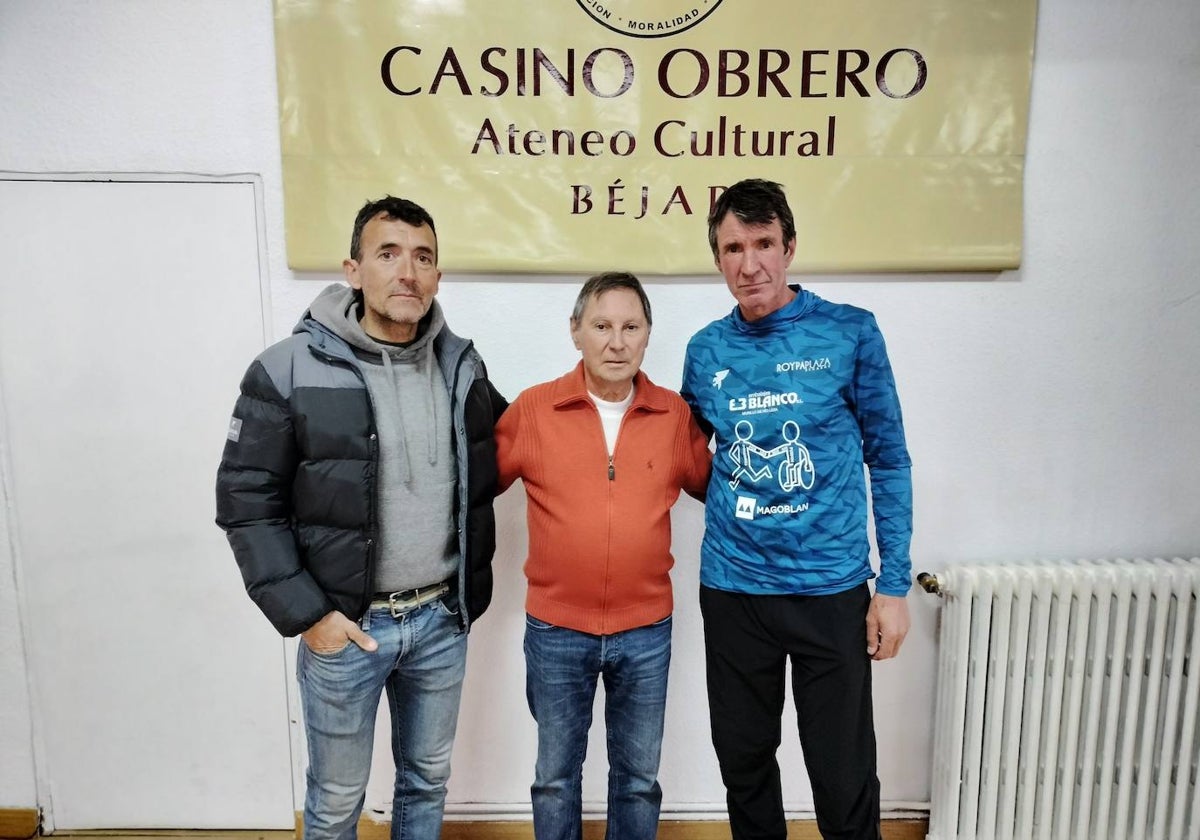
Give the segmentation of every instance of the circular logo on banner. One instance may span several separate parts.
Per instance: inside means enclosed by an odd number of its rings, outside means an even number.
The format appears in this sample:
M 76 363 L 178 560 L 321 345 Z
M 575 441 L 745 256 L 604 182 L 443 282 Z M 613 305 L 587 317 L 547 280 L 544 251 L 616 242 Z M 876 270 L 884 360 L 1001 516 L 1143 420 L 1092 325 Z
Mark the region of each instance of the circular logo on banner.
M 576 0 L 579 6 L 594 20 L 612 31 L 633 37 L 654 38 L 671 36 L 692 28 L 703 20 L 721 4 L 722 0 Z

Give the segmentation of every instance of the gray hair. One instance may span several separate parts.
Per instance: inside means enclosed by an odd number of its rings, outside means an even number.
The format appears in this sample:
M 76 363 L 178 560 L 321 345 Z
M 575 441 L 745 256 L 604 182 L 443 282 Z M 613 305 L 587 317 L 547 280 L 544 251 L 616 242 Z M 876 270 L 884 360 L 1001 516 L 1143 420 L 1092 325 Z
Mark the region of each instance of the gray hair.
M 651 306 L 648 298 L 638 278 L 629 272 L 605 272 L 589 278 L 584 284 L 577 297 L 571 318 L 573 324 L 579 324 L 588 301 L 598 297 L 606 292 L 616 289 L 627 289 L 636 293 L 641 302 L 648 327 L 652 325 Z

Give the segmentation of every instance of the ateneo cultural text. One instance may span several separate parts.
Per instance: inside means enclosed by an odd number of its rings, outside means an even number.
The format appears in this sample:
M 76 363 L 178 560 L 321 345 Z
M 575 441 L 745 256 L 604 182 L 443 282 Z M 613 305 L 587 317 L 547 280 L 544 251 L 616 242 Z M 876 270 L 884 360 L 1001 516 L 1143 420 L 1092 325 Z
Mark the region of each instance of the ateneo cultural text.
M 653 68 L 653 81 L 659 92 L 674 100 L 802 99 L 807 100 L 882 97 L 892 100 L 907 100 L 921 93 L 929 79 L 926 58 L 914 48 L 897 47 L 875 55 L 863 49 L 754 50 L 720 49 L 711 54 L 687 47 L 666 51 Z M 680 117 L 663 118 L 639 134 L 627 128 L 521 125 L 510 120 L 485 117 L 472 135 L 463 138 L 471 156 L 629 157 L 643 149 L 665 158 L 812 158 L 836 155 L 837 115 L 829 114 L 812 124 L 785 126 L 751 125 L 722 114 L 696 122 Z M 633 90 L 639 79 L 633 56 L 618 47 L 600 47 L 584 53 L 569 47 L 554 55 L 540 48 L 493 46 L 468 55 L 449 47 L 437 53 L 410 44 L 389 48 L 380 63 L 381 84 L 395 96 L 521 97 L 618 99 Z M 592 211 L 592 187 L 576 184 L 572 186 L 574 214 Z M 690 215 L 691 207 L 680 186 L 661 210 L 663 214 L 675 207 Z M 621 216 L 619 195 L 626 189 L 618 183 L 609 186 L 608 212 Z M 638 209 L 643 216 L 648 208 L 647 188 L 642 187 Z

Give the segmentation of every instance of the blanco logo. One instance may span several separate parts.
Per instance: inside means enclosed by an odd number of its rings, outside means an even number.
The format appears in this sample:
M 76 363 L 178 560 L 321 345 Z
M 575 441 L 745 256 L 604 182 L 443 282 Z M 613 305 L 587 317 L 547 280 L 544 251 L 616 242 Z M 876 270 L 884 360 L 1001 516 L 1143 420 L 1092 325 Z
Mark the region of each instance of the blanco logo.
M 240 434 L 242 427 L 242 420 L 236 417 L 232 417 L 229 426 L 227 433 L 227 439 L 233 442 L 238 442 L 240 438 Z
M 740 412 L 759 411 L 775 409 L 781 406 L 802 404 L 803 401 L 797 392 L 778 393 L 766 392 L 757 392 L 746 397 L 730 398 L 729 403 L 729 412 Z
M 741 519 L 753 520 L 755 516 L 755 512 L 757 501 L 755 497 L 738 496 L 736 502 L 735 517 Z
M 729 369 L 725 369 L 716 372 L 712 380 L 712 385 L 721 390 L 723 382 L 728 375 L 730 371 Z

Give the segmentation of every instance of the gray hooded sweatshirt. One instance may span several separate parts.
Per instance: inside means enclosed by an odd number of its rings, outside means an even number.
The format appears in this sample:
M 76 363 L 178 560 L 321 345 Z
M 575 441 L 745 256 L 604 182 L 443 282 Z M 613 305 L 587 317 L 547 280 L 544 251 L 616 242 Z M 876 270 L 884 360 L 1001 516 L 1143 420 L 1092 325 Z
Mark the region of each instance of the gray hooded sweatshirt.
M 360 326 L 361 306 L 353 289 L 336 283 L 322 291 L 310 308 L 312 316 L 353 348 L 372 402 L 379 443 L 376 510 L 379 538 L 373 590 L 384 593 L 432 585 L 456 574 L 460 562 L 454 515 L 456 470 L 454 462 L 450 397 L 434 353 L 433 341 L 446 323 L 436 299 L 420 325 L 417 339 L 404 346 L 379 342 L 367 335 Z

